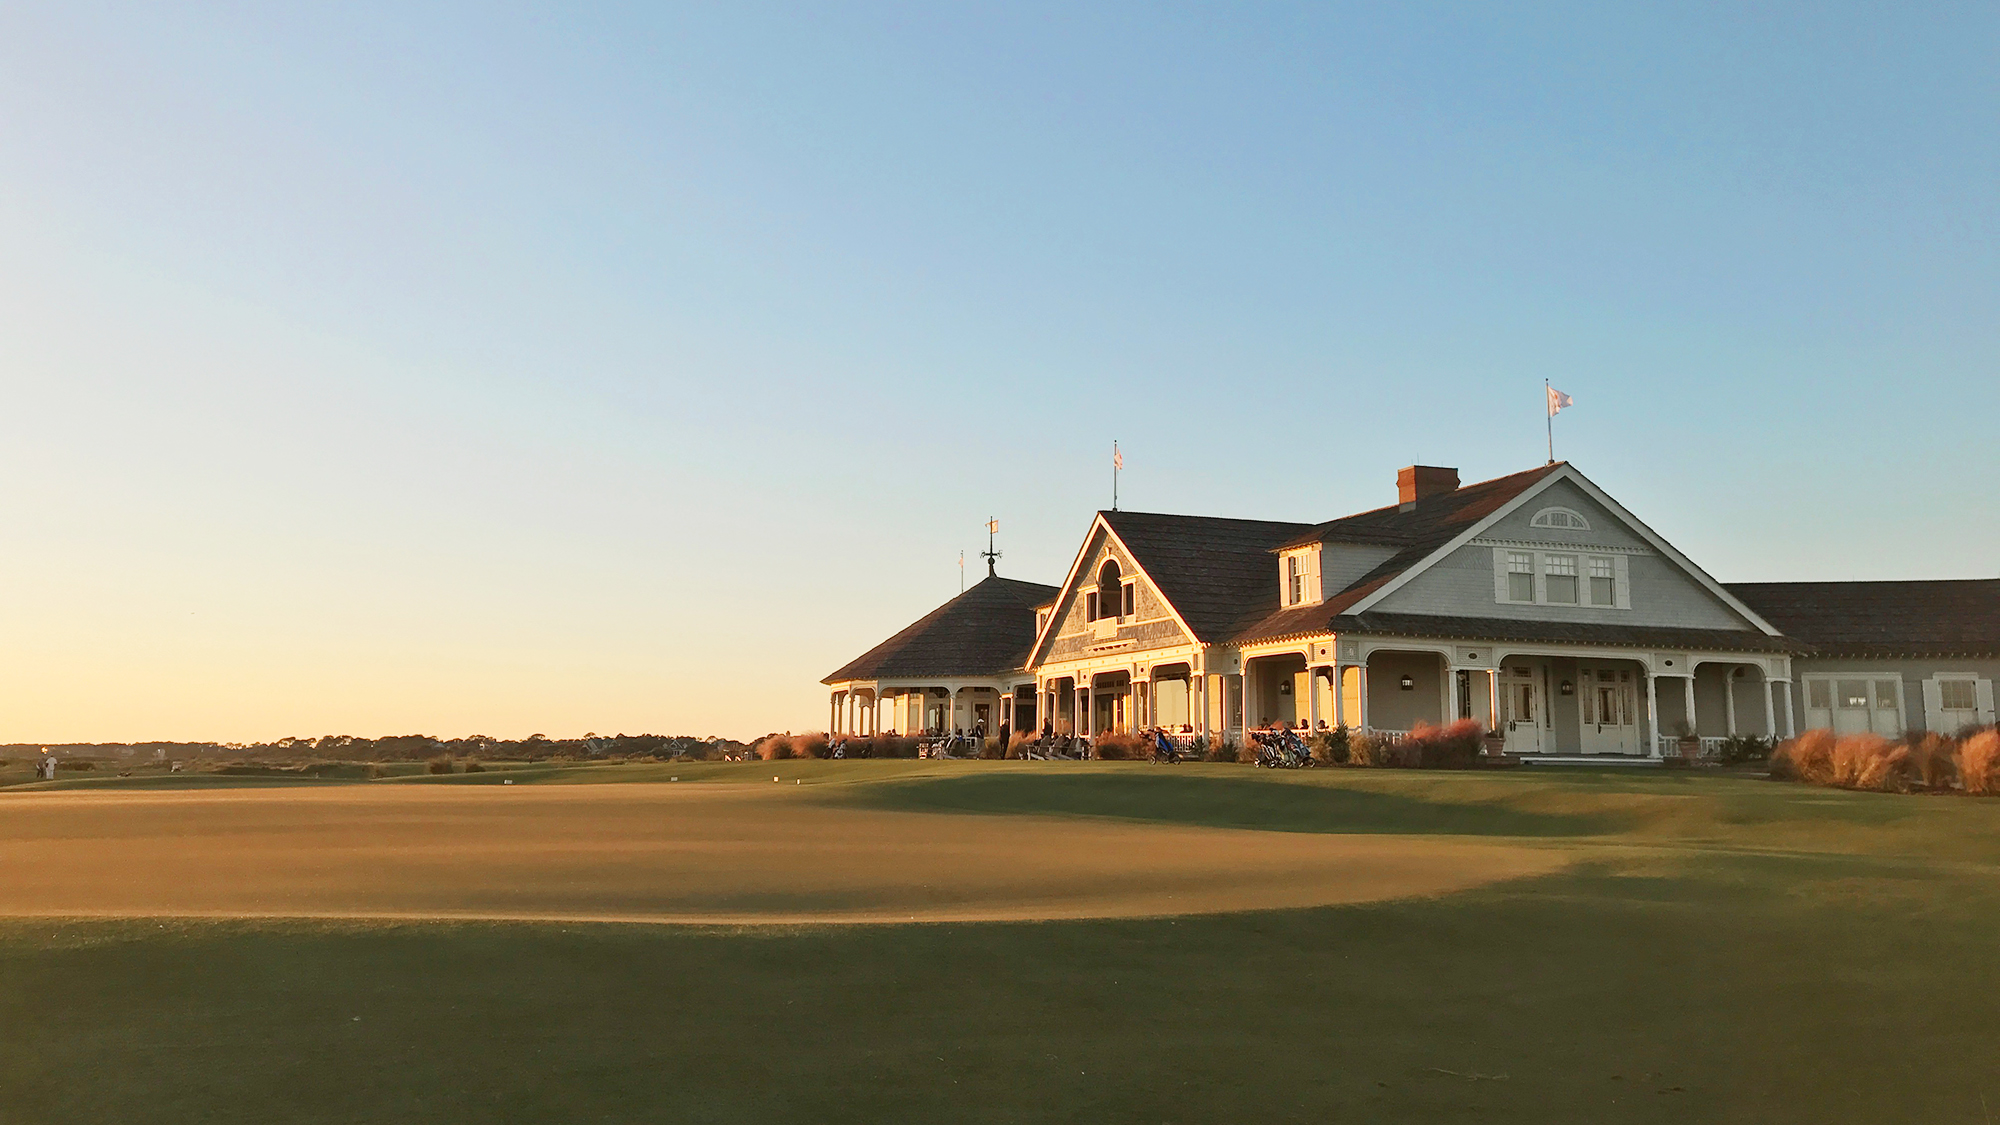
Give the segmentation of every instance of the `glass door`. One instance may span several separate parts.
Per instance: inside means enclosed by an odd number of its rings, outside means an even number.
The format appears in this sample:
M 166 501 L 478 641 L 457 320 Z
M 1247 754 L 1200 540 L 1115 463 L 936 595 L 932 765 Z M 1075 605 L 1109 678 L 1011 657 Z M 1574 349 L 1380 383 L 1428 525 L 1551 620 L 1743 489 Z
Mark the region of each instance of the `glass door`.
M 1509 666 L 1502 667 L 1500 675 L 1501 726 L 1505 741 L 1505 752 L 1512 754 L 1534 754 L 1543 752 L 1542 708 L 1539 687 L 1532 666 Z

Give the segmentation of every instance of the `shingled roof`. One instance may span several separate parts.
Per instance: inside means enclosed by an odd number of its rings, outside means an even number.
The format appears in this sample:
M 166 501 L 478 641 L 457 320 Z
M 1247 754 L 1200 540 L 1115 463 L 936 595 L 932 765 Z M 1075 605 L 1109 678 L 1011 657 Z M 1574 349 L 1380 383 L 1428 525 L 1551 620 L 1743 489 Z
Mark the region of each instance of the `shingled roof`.
M 921 677 L 983 677 L 1003 674 L 1023 667 L 1034 640 L 1034 609 L 1055 597 L 1060 590 L 1046 585 L 990 576 L 823 679 L 822 683 Z
M 1211 643 L 1229 640 L 1247 624 L 1263 618 L 1277 607 L 1279 591 L 1272 551 L 1308 526 L 1300 523 L 1110 511 L 1099 513 L 1200 641 Z
M 2000 656 L 2000 579 L 1968 580 L 1738 583 L 1726 584 L 1729 591 L 1781 631 L 1809 643 L 1823 654 L 1853 656 Z
M 1324 541 L 1399 547 L 1395 554 L 1338 591 L 1328 591 L 1324 602 L 1288 609 L 1276 608 L 1275 569 L 1265 568 L 1273 591 L 1266 612 L 1245 626 L 1233 640 L 1245 641 L 1324 632 L 1333 628 L 1332 619 L 1416 565 L 1462 533 L 1567 464 L 1559 463 L 1496 478 L 1419 499 L 1409 506 L 1393 505 L 1318 524 L 1274 547 L 1274 551 Z

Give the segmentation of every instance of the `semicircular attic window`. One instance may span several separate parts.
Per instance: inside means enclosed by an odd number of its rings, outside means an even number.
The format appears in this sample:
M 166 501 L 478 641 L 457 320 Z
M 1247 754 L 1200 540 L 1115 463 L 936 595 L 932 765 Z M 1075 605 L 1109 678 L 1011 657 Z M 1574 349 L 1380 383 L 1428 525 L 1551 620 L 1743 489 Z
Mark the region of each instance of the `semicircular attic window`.
M 1549 528 L 1571 530 L 1590 530 L 1590 524 L 1584 515 L 1568 508 L 1560 507 L 1549 507 L 1536 512 L 1531 519 L 1531 526 L 1539 528 Z

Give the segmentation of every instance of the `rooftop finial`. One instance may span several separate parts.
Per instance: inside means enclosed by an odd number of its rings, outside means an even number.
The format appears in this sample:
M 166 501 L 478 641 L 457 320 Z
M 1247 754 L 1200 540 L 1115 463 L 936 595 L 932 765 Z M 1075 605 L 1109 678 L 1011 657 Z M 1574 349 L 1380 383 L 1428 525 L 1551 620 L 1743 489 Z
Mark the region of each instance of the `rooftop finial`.
M 997 577 L 996 562 L 1002 553 L 996 550 L 994 544 L 994 537 L 997 532 L 998 524 L 997 518 L 990 517 L 986 527 L 989 534 L 989 542 L 988 549 L 980 555 L 988 561 L 989 577 Z

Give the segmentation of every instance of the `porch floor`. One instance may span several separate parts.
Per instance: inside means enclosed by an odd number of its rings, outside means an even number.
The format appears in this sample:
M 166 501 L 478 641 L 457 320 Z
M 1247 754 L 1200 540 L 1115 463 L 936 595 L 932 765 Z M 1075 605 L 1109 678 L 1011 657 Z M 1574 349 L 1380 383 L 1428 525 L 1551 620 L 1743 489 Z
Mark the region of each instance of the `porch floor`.
M 1601 766 L 1657 767 L 1662 764 L 1662 759 L 1641 755 L 1599 754 L 1584 755 L 1580 754 L 1522 754 L 1517 756 L 1523 765 L 1578 765 Z

